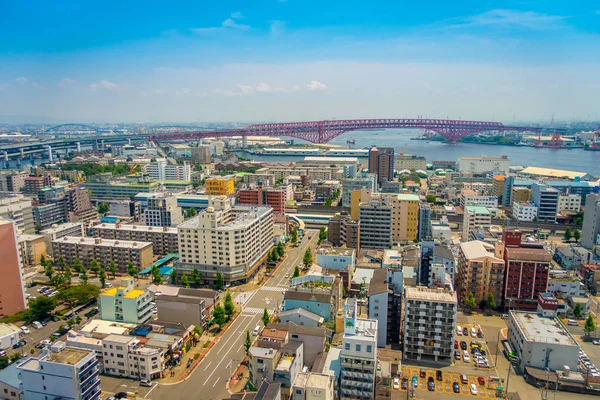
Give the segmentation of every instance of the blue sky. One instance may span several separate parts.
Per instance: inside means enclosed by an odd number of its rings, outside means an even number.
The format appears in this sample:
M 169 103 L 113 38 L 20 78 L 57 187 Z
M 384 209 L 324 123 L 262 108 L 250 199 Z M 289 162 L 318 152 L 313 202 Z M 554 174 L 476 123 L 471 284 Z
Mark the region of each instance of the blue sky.
M 433 1 L 428 2 L 271 0 L 267 1 L 125 1 L 26 1 L 3 2 L 0 30 L 0 115 L 42 116 L 55 120 L 119 121 L 274 121 L 307 119 L 418 116 L 506 120 L 571 119 L 598 119 L 598 97 L 600 90 L 600 5 L 592 1 Z

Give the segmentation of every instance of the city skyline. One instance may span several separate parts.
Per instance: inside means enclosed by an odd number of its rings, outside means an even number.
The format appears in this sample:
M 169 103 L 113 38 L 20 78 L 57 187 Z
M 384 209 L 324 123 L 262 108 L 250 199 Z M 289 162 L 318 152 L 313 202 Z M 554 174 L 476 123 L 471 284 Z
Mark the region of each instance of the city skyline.
M 6 22 L 0 29 L 0 105 L 3 115 L 31 119 L 146 122 L 169 121 L 280 121 L 355 118 L 427 117 L 502 121 L 566 119 L 599 119 L 593 98 L 600 88 L 597 73 L 600 57 L 591 50 L 600 46 L 600 10 L 590 0 L 567 5 L 534 1 L 482 5 L 473 1 L 449 5 L 439 2 L 424 7 L 383 3 L 372 5 L 272 0 L 249 6 L 237 1 L 207 6 L 186 1 L 165 9 L 158 3 L 105 4 L 102 9 L 70 4 L 54 5 L 39 2 L 25 7 L 14 3 L 7 7 Z

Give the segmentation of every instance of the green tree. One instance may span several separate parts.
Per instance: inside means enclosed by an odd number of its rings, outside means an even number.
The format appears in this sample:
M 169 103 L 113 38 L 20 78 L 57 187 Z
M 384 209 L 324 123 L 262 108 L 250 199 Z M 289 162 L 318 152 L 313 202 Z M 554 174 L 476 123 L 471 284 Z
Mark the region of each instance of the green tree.
M 96 259 L 92 259 L 89 266 L 89 270 L 97 276 L 98 276 L 99 270 L 100 270 L 100 266 Z
M 63 274 L 64 282 L 69 285 L 71 284 L 72 278 L 72 274 L 71 267 L 70 267 L 67 265 L 64 270 Z
M 181 278 L 180 282 L 182 286 L 186 287 L 186 288 L 190 286 L 189 284 L 189 280 L 187 276 L 188 275 L 183 275 Z
M 49 262 L 47 262 L 45 268 L 45 275 L 51 280 L 54 273 L 54 270 L 52 264 Z
M 98 211 L 99 214 L 103 215 L 109 212 L 109 206 L 105 203 L 99 203 L 97 207 Z
M 8 356 L 0 356 L 0 370 L 1 370 L 9 366 L 10 365 L 10 361 Z
M 83 266 L 81 262 L 78 258 L 75 258 L 71 267 L 73 271 L 77 272 L 75 273 L 80 273 L 82 272 Z
M 132 277 L 136 277 L 138 273 L 138 270 L 133 263 L 133 262 L 129 261 L 127 265 L 127 273 Z
M 325 228 L 326 227 L 321 227 L 318 236 L 318 244 L 320 244 L 328 238 L 328 234 Z
M 201 275 L 196 266 L 193 270 L 192 273 L 192 281 L 195 287 L 199 287 L 201 285 L 202 281 Z
M 573 314 L 577 319 L 581 318 L 582 314 L 582 308 L 581 304 L 577 303 L 573 309 Z
M 567 227 L 564 233 L 563 239 L 566 241 L 570 241 L 571 240 L 573 236 L 570 229 L 568 228 Z
M 265 327 L 267 326 L 267 325 L 270 321 L 270 316 L 269 316 L 267 308 L 265 306 L 264 310 L 263 315 L 261 319 Z
M 97 286 L 89 284 L 91 285 L 78 285 L 67 288 L 59 291 L 57 298 L 72 307 L 76 304 L 86 304 L 92 300 L 98 297 L 100 290 Z
M 575 239 L 576 243 L 580 243 L 579 242 L 581 238 L 581 232 L 579 230 L 575 229 L 573 233 L 573 238 Z
M 476 302 L 474 296 L 472 292 L 469 292 L 467 297 L 465 301 L 465 306 L 470 309 L 473 310 L 476 306 Z
M 252 345 L 252 342 L 249 329 L 246 332 L 246 336 L 244 344 L 245 352 L 246 355 L 248 355 L 249 350 Z
M 225 314 L 227 315 L 228 321 L 234 315 L 235 311 L 235 306 L 232 300 L 231 292 L 227 292 L 224 302 L 224 306 Z
M 63 272 L 65 268 L 65 264 L 64 259 L 62 255 L 60 255 L 58 259 L 58 266 L 60 271 Z
M 311 266 L 313 261 L 312 254 L 310 247 L 306 249 L 306 251 L 303 258 L 303 264 L 305 269 L 307 269 Z
M 117 270 L 117 265 L 115 261 L 113 260 L 111 260 L 109 264 L 108 270 L 112 275 L 114 280 Z
M 65 284 L 65 281 L 63 275 L 61 275 L 55 274 L 55 276 L 54 274 L 50 280 L 50 283 L 56 287 L 60 287 Z
M 175 269 L 174 268 L 170 275 L 170 277 L 169 279 L 171 284 L 176 284 L 177 282 L 177 273 Z
M 296 265 L 293 273 L 292 278 L 296 278 L 300 276 L 300 270 L 298 266 Z
M 189 209 L 189 216 L 190 218 L 196 216 L 197 213 L 194 207 L 193 207 Z
M 88 279 L 89 279 L 87 273 L 84 268 L 84 270 L 80 273 L 79 277 L 81 284 L 86 285 L 87 285 Z
M 279 242 L 276 247 L 276 249 L 280 259 L 285 255 L 285 250 L 284 246 L 282 242 Z
M 215 285 L 218 290 L 223 290 L 224 286 L 223 279 L 223 277 L 220 271 L 218 271 L 216 272 Z
M 591 313 L 590 314 L 586 320 L 584 327 L 584 331 L 586 336 L 590 336 L 592 334 L 591 333 L 595 332 L 597 328 L 593 317 Z
M 294 227 L 291 232 L 291 238 L 292 243 L 296 243 L 298 239 L 298 232 L 296 228 Z
M 160 274 L 160 272 L 158 266 L 154 265 L 153 264 L 151 273 L 152 275 L 152 280 L 154 284 L 161 284 L 162 282 L 162 277 Z
M 224 308 L 219 304 L 217 304 L 213 309 L 213 318 L 215 323 L 221 327 L 226 323 L 226 316 Z
M 427 195 L 426 197 L 426 201 L 429 203 L 435 203 L 437 199 L 438 198 L 434 195 Z
M 44 255 L 43 254 L 40 256 L 40 260 L 39 265 L 42 266 L 46 266 L 46 259 Z
M 30 299 L 28 306 L 29 306 L 30 316 L 32 320 L 36 320 L 43 319 L 49 316 L 56 306 L 57 302 L 55 298 L 44 296 L 40 296 L 36 298 L 31 300 Z
M 107 275 L 105 270 L 104 268 L 100 268 L 99 275 L 98 275 L 100 283 L 102 288 L 105 288 L 106 284 Z
M 11 363 L 13 363 L 17 361 L 23 357 L 20 353 L 16 353 L 16 352 L 9 356 Z
M 496 309 L 497 305 L 496 305 L 493 293 L 489 292 L 491 293 L 488 293 L 487 302 L 487 307 L 490 309 Z

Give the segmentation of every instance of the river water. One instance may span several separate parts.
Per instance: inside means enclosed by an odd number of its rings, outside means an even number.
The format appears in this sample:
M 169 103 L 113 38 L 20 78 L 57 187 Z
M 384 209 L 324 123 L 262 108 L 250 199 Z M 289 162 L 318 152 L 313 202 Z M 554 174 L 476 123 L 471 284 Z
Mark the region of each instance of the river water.
M 355 131 L 344 134 L 334 139 L 329 143 L 346 146 L 347 139 L 355 139 L 354 148 L 367 148 L 373 145 L 384 147 L 394 147 L 398 153 L 406 145 L 405 154 L 412 154 L 425 157 L 428 163 L 435 161 L 456 161 L 459 156 L 494 156 L 507 155 L 510 160 L 510 165 L 523 165 L 586 172 L 596 176 L 600 176 L 600 152 L 586 151 L 582 149 L 576 149 L 572 150 L 509 146 L 488 145 L 468 143 L 451 144 L 432 141 L 410 140 L 410 138 L 420 135 L 421 131 L 399 130 L 388 129 L 380 131 Z M 251 159 L 269 161 L 294 161 L 303 159 L 303 156 L 261 156 L 250 154 L 246 156 Z

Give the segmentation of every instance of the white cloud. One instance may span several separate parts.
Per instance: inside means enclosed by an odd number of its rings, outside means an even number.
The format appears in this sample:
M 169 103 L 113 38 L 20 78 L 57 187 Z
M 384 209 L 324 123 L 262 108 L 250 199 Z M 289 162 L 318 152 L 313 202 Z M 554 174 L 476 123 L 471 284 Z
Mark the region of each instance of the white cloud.
M 176 91 L 176 94 L 179 95 L 183 95 L 191 93 L 191 89 L 187 87 L 185 87 Z
M 285 28 L 285 21 L 275 20 L 270 22 L 270 34 L 273 36 L 277 36 L 283 33 L 283 32 Z
M 247 94 L 251 93 L 254 89 L 253 87 L 246 85 L 241 84 L 237 84 L 236 87 L 240 89 L 243 92 L 241 93 Z
M 91 83 L 89 86 L 89 88 L 93 91 L 97 90 L 98 86 L 98 84 L 96 83 Z
M 238 19 L 243 18 L 243 16 L 241 12 L 232 12 L 230 15 L 230 17 L 234 19 Z
M 68 78 L 63 78 L 62 80 L 57 83 L 57 86 L 65 88 L 67 87 L 71 87 L 75 85 L 75 81 L 67 77 Z
M 506 9 L 494 9 L 476 15 L 448 20 L 446 28 L 488 27 L 494 26 L 503 27 L 517 27 L 535 30 L 549 30 L 563 25 L 565 17 L 558 15 L 551 15 L 529 11 L 522 11 Z
M 292 93 L 297 91 L 301 89 L 299 85 L 293 85 L 289 87 L 273 87 L 265 82 L 261 82 L 255 87 L 249 85 L 239 84 L 235 85 L 241 92 L 241 94 L 250 94 L 254 92 L 269 93 Z
M 238 29 L 242 30 L 246 30 L 250 28 L 250 26 L 245 24 L 240 24 L 236 22 L 231 18 L 229 18 L 224 21 L 223 20 L 222 26 L 224 27 Z
M 104 88 L 108 90 L 116 89 L 118 86 L 116 83 L 105 80 L 101 80 L 100 83 L 100 85 Z
M 262 82 L 256 87 L 256 91 L 259 92 L 273 92 L 274 90 L 271 86 L 263 82 Z
M 322 91 L 327 89 L 328 88 L 327 85 L 324 84 L 318 81 L 313 80 L 308 84 L 306 85 L 307 89 L 311 91 Z
M 17 83 L 24 84 L 29 82 L 28 78 L 26 77 L 21 76 L 21 77 L 16 78 L 16 80 L 15 80 Z

